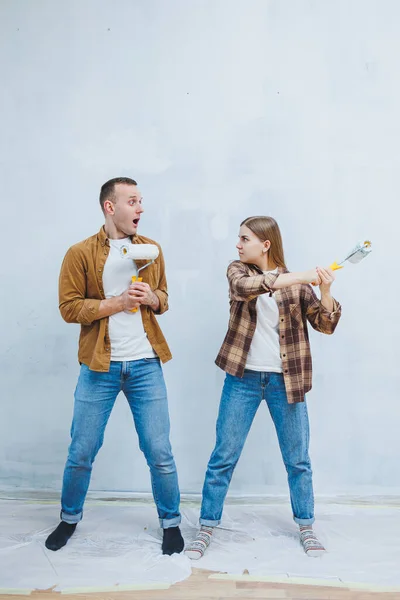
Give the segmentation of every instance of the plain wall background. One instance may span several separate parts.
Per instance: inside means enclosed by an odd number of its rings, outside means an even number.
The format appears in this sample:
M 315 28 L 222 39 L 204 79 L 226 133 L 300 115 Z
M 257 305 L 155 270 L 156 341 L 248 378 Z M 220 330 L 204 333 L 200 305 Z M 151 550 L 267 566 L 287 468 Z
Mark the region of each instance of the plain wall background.
M 235 247 L 240 220 L 253 214 L 273 215 L 281 226 L 289 269 L 301 270 L 340 259 L 359 239 L 372 239 L 374 251 L 365 261 L 339 272 L 332 292 L 343 305 L 343 317 L 333 338 L 311 332 L 315 385 L 308 397 L 311 426 L 311 449 L 317 494 L 394 492 L 400 488 L 399 450 L 398 183 L 400 168 L 399 3 L 394 0 L 112 0 L 33 1 L 1 0 L 0 5 L 1 80 L 0 103 L 0 175 L 2 215 L 0 488 L 59 489 L 67 451 L 74 390 L 79 369 L 76 357 L 79 326 L 64 324 L 58 312 L 57 283 L 61 260 L 70 245 L 98 231 L 103 221 L 97 198 L 102 182 L 122 174 L 139 180 L 146 210 L 139 232 L 160 242 L 165 253 L 171 310 L 159 319 L 175 359 L 164 367 L 170 398 L 173 443 L 182 492 L 200 492 L 208 459 L 214 443 L 215 422 L 224 374 L 213 364 L 229 322 L 226 265 L 236 257 Z M 149 472 L 140 451 L 127 403 L 121 395 L 113 413 L 94 469 L 91 490 L 150 492 Z M 258 413 L 230 488 L 233 494 L 286 493 L 286 479 L 272 422 L 264 404 Z

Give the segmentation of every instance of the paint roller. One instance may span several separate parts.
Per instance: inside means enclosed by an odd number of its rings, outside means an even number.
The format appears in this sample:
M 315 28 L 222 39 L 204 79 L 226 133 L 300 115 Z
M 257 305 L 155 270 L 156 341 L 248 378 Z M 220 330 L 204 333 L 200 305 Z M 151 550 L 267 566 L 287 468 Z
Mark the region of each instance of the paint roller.
M 354 264 L 358 263 L 368 255 L 372 250 L 372 243 L 368 240 L 363 241 L 359 241 L 347 254 L 340 262 L 335 261 L 331 264 L 329 268 L 333 271 L 335 271 L 343 268 L 343 263 L 348 261 Z M 317 285 L 315 282 L 313 285 Z
M 140 271 L 154 263 L 159 254 L 159 249 L 156 245 L 152 244 L 128 244 L 122 246 L 120 251 L 123 258 L 131 259 L 135 261 L 142 260 L 149 261 L 144 265 L 139 268 L 136 276 L 132 276 L 132 283 L 138 282 L 142 282 L 142 277 L 139 277 L 139 273 Z M 133 312 L 137 312 L 139 308 L 135 308 L 130 311 Z
M 358 242 L 354 248 L 350 251 L 342 261 L 331 263 L 330 267 L 333 271 L 341 269 L 344 262 L 348 261 L 354 264 L 359 262 L 369 254 L 372 250 L 372 245 L 371 241 L 367 240 L 363 242 Z

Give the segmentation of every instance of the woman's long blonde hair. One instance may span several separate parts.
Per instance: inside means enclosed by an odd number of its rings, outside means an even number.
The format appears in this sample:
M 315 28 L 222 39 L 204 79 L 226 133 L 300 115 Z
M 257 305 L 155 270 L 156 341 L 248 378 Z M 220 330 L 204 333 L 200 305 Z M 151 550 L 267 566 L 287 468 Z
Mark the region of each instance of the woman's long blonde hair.
M 266 216 L 255 216 L 246 218 L 241 224 L 242 227 L 244 225 L 248 228 L 259 238 L 261 242 L 270 241 L 269 257 L 277 266 L 286 269 L 282 239 L 279 227 L 276 221 L 272 217 Z

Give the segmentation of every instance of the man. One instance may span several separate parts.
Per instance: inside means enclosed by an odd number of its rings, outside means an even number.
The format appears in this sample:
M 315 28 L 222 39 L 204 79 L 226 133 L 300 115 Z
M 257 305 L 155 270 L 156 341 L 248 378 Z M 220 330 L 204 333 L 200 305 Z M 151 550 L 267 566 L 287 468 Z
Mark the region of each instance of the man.
M 118 394 L 123 391 L 129 403 L 141 446 L 150 470 L 153 493 L 163 534 L 162 552 L 169 555 L 183 551 L 184 542 L 179 527 L 181 520 L 179 509 L 180 496 L 176 468 L 169 440 L 169 418 L 167 396 L 161 364 L 171 359 L 171 353 L 155 317 L 169 309 L 164 259 L 159 245 L 159 256 L 153 264 L 140 272 L 144 282 L 132 283 L 132 276 L 137 274 L 137 266 L 133 260 L 121 257 L 121 247 L 126 244 L 156 244 L 152 240 L 138 235 L 137 230 L 143 211 L 141 194 L 135 181 L 128 178 L 116 178 L 104 183 L 100 193 L 100 204 L 105 217 L 105 224 L 97 234 L 71 247 L 64 258 L 59 279 L 59 308 L 64 321 L 81 325 L 78 356 L 81 368 L 76 390 L 69 453 L 64 473 L 61 503 L 61 522 L 46 541 L 46 547 L 55 551 L 64 546 L 73 533 L 83 514 L 83 507 L 90 481 L 93 461 L 103 442 L 105 428 Z

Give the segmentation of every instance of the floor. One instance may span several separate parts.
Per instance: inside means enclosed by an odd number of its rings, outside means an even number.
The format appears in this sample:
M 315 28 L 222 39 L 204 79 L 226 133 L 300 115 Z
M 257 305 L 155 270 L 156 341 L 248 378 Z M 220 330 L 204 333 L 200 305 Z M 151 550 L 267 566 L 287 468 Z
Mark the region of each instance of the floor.
M 161 533 L 158 529 L 154 505 L 146 501 L 88 501 L 85 513 L 85 518 L 66 547 L 55 553 L 45 549 L 44 540 L 58 522 L 58 503 L 53 501 L 2 499 L 0 503 L 0 595 L 13 597 L 31 594 L 50 600 L 61 592 L 64 596 L 110 599 L 124 597 L 145 599 L 192 598 L 286 598 L 335 599 L 400 598 L 400 503 L 318 502 L 315 530 L 329 551 L 323 558 L 309 559 L 300 548 L 296 526 L 293 522 L 286 502 L 255 504 L 228 504 L 210 549 L 200 561 L 192 562 L 183 555 L 162 556 L 160 552 Z M 184 502 L 182 506 L 182 531 L 187 541 L 197 533 L 198 503 Z

